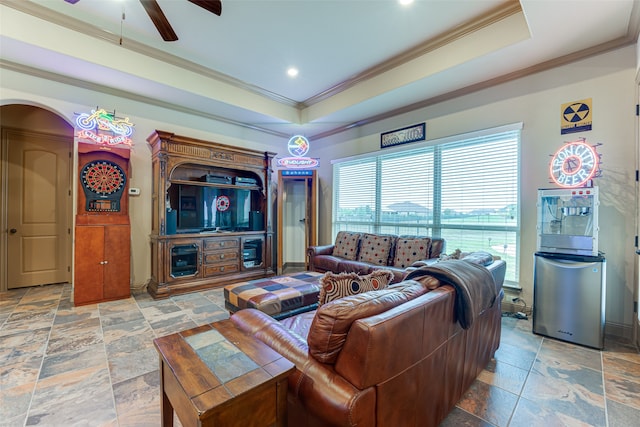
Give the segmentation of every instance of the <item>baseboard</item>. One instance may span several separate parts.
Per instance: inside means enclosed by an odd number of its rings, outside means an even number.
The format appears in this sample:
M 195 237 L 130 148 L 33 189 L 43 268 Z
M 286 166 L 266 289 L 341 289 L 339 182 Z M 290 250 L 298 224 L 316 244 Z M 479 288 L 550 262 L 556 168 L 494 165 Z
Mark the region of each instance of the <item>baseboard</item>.
M 626 325 L 617 323 L 609 322 L 605 322 L 605 336 L 615 337 L 623 340 L 632 344 L 633 340 L 633 325 Z
M 502 311 L 510 313 L 522 312 L 530 316 L 532 315 L 532 307 L 526 306 L 522 303 L 516 303 L 511 301 L 511 295 L 506 295 L 502 302 Z
M 640 320 L 636 319 L 637 323 L 635 341 L 634 340 L 634 336 L 633 325 L 627 325 L 605 321 L 605 336 L 615 337 L 616 338 L 621 339 L 626 342 L 633 343 L 640 349 Z M 502 302 L 502 312 L 512 313 L 523 312 L 528 316 L 532 316 L 532 307 L 526 306 L 526 307 L 521 303 L 515 303 L 511 301 L 511 297 L 509 294 Z
M 288 269 L 295 270 L 304 270 L 306 266 L 307 265 L 303 262 L 288 262 L 283 265 L 283 270 L 290 270 Z
M 149 282 L 145 283 L 144 283 L 136 285 L 132 284 L 130 289 L 132 294 L 140 294 L 146 292 L 148 283 Z

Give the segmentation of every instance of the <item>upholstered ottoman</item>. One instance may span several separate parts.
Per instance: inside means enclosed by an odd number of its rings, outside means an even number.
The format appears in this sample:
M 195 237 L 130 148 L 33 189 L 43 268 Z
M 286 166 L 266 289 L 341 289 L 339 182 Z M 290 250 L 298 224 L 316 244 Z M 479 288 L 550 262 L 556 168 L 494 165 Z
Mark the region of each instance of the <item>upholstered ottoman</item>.
M 301 272 L 231 284 L 224 287 L 225 307 L 232 313 L 245 308 L 255 308 L 277 319 L 282 319 L 303 312 L 313 310 L 317 308 L 320 287 L 319 282 L 324 273 L 305 271 Z

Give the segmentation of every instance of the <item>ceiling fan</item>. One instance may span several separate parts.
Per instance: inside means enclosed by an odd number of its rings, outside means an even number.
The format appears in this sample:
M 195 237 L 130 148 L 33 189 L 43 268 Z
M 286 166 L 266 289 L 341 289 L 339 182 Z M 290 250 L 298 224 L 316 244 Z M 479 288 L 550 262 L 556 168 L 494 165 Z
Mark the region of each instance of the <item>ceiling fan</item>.
M 140 0 L 140 1 L 151 20 L 162 37 L 166 41 L 174 41 L 178 40 L 178 36 L 177 36 L 156 0 Z M 186 0 L 203 8 L 208 11 L 216 15 L 220 16 L 222 11 L 222 5 L 221 0 Z M 77 3 L 80 0 L 64 0 L 67 2 L 73 4 Z

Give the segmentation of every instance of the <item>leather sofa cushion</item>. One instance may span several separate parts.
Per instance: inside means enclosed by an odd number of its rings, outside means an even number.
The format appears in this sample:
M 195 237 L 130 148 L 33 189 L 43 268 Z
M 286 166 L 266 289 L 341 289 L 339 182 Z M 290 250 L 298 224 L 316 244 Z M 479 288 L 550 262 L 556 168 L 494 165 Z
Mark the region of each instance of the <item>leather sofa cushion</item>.
M 379 270 L 366 275 L 359 275 L 355 273 L 338 273 L 326 272 L 319 282 L 321 287 L 318 300 L 319 306 L 337 299 L 352 295 L 386 288 L 394 278 L 393 272 L 386 270 Z
M 463 260 L 484 266 L 487 266 L 493 263 L 493 256 L 489 253 L 485 251 L 478 251 L 468 254 L 461 259 Z
M 329 271 L 336 272 L 346 272 L 362 274 L 368 274 L 369 272 L 370 264 L 364 262 L 353 260 L 346 260 L 342 259 L 338 264 L 338 269 Z
M 416 261 L 428 259 L 431 245 L 431 239 L 428 237 L 408 237 L 400 236 L 396 242 L 395 255 L 393 261 L 393 266 L 402 268 L 406 268 L 410 266 Z
M 319 362 L 330 364 L 334 364 L 343 346 L 352 323 L 357 320 L 379 314 L 389 309 L 404 303 L 429 291 L 419 283 L 414 281 L 405 281 L 378 291 L 373 291 L 342 298 L 320 306 L 316 312 L 309 330 L 308 340 L 309 352 Z
M 360 239 L 360 247 L 357 259 L 359 261 L 377 265 L 387 265 L 391 256 L 391 250 L 395 243 L 396 236 L 390 235 L 375 234 L 363 233 Z
M 337 272 L 344 271 L 340 269 L 340 264 L 346 261 L 342 258 L 331 255 L 319 255 L 314 257 L 314 268 L 318 271 L 330 271 Z
M 344 231 L 340 231 L 337 235 L 332 255 L 335 256 L 350 260 L 356 260 L 358 253 L 360 238 L 360 233 L 355 233 Z

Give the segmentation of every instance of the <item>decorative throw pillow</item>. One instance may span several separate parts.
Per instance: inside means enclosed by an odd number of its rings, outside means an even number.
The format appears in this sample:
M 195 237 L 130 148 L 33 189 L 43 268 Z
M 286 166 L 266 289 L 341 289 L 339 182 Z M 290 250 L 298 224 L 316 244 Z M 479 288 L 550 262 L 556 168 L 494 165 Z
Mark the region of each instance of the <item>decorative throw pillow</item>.
M 441 254 L 439 258 L 441 261 L 452 260 L 456 260 L 461 259 L 470 254 L 468 252 L 464 252 L 457 248 L 454 252 L 448 255 L 446 254 Z
M 348 296 L 375 290 L 385 289 L 392 280 L 394 276 L 392 272 L 388 270 L 378 270 L 366 275 L 360 276 L 356 273 L 337 273 L 328 272 L 320 279 L 319 306 L 334 300 Z
M 361 238 L 360 248 L 357 260 L 360 261 L 380 265 L 387 265 L 390 257 L 391 248 L 396 238 L 397 237 L 390 235 L 368 234 L 364 233 Z
M 339 231 L 336 237 L 335 245 L 333 250 L 332 255 L 350 260 L 355 260 L 357 256 L 360 238 L 360 233 L 355 233 L 344 231 Z
M 427 237 L 422 238 L 416 237 L 399 237 L 396 243 L 395 257 L 393 263 L 394 267 L 405 268 L 411 266 L 415 261 L 424 260 L 428 258 L 431 244 L 431 239 Z

